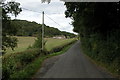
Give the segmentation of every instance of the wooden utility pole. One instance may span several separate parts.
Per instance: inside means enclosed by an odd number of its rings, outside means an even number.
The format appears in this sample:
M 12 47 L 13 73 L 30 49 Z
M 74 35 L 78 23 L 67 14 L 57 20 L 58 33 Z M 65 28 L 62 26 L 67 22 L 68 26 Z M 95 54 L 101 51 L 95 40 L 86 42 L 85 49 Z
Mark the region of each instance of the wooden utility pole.
M 44 10 L 42 13 L 42 51 L 44 48 Z

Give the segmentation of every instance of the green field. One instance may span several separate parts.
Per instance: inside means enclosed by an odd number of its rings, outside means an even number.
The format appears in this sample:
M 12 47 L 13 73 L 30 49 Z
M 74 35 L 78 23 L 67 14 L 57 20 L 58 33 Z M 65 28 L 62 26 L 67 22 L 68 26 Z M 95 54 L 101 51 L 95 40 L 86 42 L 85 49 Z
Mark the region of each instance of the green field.
M 58 46 L 61 46 L 70 42 L 74 40 L 74 38 L 72 39 L 56 39 L 50 38 L 46 38 L 47 42 L 46 43 L 45 48 L 49 51 L 54 48 Z
M 18 41 L 18 45 L 13 52 L 13 50 L 10 49 L 12 48 L 7 49 L 6 51 L 7 53 L 11 53 L 20 52 L 25 50 L 36 41 L 35 40 L 36 37 L 17 37 Z
M 27 48 L 35 42 L 36 37 L 17 37 L 18 39 L 18 45 L 13 52 L 10 47 L 8 50 L 7 48 L 6 52 L 9 53 L 13 53 L 25 51 Z M 45 47 L 49 52 L 51 49 L 56 47 L 59 46 L 63 45 L 72 41 L 73 40 L 75 39 L 57 39 L 49 38 L 45 38 L 46 42 L 47 40 Z

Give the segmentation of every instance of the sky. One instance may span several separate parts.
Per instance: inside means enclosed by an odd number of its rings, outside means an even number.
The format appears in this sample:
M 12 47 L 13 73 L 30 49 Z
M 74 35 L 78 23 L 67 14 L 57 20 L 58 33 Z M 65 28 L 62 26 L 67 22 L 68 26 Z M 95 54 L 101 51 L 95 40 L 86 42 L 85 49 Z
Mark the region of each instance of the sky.
M 65 14 L 64 13 L 66 9 L 66 8 L 63 1 L 57 0 L 50 0 L 52 1 L 48 4 L 49 3 L 41 3 L 41 0 L 11 0 L 14 1 L 19 2 L 21 4 L 20 7 L 23 8 L 21 13 L 18 15 L 16 19 L 26 20 L 30 21 L 34 21 L 41 24 L 42 22 L 42 11 L 46 12 L 45 13 L 44 21 L 45 21 L 44 23 L 49 26 L 52 27 L 58 28 L 58 29 L 62 31 L 66 31 L 71 33 L 75 33 L 73 31 L 73 27 L 74 26 L 70 25 L 72 20 L 69 18 L 65 18 Z M 12 19 L 16 18 L 13 16 L 12 16 L 11 15 Z M 8 1 L 12 1 L 10 0 L 6 0 L 6 2 Z M 30 11 L 31 10 L 33 11 Z M 50 18 L 52 19 L 49 19 Z M 52 21 L 53 20 L 55 21 Z M 59 24 L 56 24 L 57 23 Z

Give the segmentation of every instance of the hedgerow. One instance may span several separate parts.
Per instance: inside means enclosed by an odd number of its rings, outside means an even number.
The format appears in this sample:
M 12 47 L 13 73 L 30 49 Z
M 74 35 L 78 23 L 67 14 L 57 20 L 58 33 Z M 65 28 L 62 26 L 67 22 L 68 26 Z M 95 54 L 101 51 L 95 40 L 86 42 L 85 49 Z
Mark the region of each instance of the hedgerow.
M 32 68 L 31 67 L 35 67 L 33 66 L 35 65 L 31 65 L 29 64 L 33 63 L 36 58 L 41 57 L 42 59 L 42 57 L 47 55 L 50 54 L 61 51 L 62 49 L 75 42 L 77 40 L 73 40 L 73 41 L 62 46 L 59 46 L 55 48 L 48 52 L 47 50 L 42 50 L 39 48 L 37 48 L 29 49 L 25 51 L 12 54 L 7 56 L 3 56 L 2 59 L 2 69 L 3 75 L 2 73 L 2 78 L 7 80 L 10 79 L 15 76 L 16 78 L 17 76 L 20 77 L 20 74 L 24 72 L 22 71 L 25 71 L 25 75 L 24 76 L 28 74 L 33 74 L 31 73 L 27 73 L 32 70 L 28 70 L 27 67 L 31 69 Z M 29 66 L 30 66 L 31 66 L 30 68 Z

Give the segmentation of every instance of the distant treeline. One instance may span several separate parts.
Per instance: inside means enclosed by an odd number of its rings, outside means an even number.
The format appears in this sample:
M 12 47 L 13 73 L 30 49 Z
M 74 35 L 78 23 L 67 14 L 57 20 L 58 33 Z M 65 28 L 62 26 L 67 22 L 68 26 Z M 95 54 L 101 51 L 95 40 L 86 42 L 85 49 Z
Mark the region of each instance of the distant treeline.
M 37 36 L 37 35 L 42 33 L 42 24 L 39 24 L 35 22 L 32 22 L 24 20 L 12 20 L 11 23 L 12 26 L 16 28 L 17 31 L 18 29 L 16 36 Z M 63 31 L 61 31 L 56 28 L 55 28 L 48 26 L 45 25 L 44 28 L 45 32 L 43 33 L 45 33 L 45 37 L 51 37 L 61 35 L 63 35 L 67 38 L 72 38 L 76 36 L 75 34 Z

